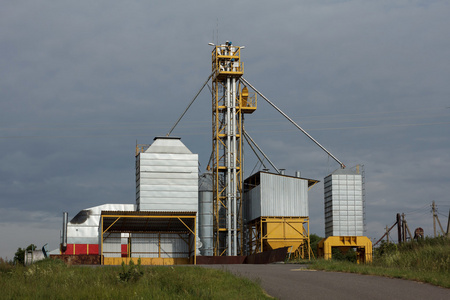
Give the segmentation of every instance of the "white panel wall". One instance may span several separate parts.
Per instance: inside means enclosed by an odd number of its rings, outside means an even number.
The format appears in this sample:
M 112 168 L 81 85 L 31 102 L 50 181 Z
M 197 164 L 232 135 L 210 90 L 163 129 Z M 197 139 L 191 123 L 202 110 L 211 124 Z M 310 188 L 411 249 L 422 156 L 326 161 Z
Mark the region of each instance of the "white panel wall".
M 178 234 L 161 234 L 161 237 L 157 234 L 133 233 L 131 241 L 132 257 L 140 257 L 144 258 L 148 257 L 153 258 L 159 257 L 166 258 L 172 258 L 187 257 L 189 252 L 189 248 L 187 243 L 180 238 Z M 188 239 L 187 235 L 182 235 L 184 239 Z M 159 254 L 159 242 L 161 246 L 161 251 Z
M 359 174 L 352 174 L 348 172 L 345 174 L 331 174 L 325 178 L 324 186 L 325 206 L 325 233 L 326 237 L 331 236 L 362 236 L 364 233 L 364 219 L 362 187 L 362 176 Z
M 68 244 L 95 244 L 99 243 L 99 230 L 101 214 L 102 211 L 135 211 L 135 205 L 131 204 L 105 204 L 102 205 L 84 209 L 77 214 L 77 216 L 74 216 L 67 226 L 67 240 Z
M 139 211 L 189 211 L 196 212 L 198 209 L 198 155 L 190 153 L 151 153 L 152 147 L 151 145 L 147 151 L 148 152 L 140 153 L 137 158 L 136 181 L 136 202 Z M 170 146 L 165 150 L 170 151 Z
M 104 240 L 103 245 L 103 253 L 104 257 L 121 257 L 121 234 L 119 233 L 112 233 Z

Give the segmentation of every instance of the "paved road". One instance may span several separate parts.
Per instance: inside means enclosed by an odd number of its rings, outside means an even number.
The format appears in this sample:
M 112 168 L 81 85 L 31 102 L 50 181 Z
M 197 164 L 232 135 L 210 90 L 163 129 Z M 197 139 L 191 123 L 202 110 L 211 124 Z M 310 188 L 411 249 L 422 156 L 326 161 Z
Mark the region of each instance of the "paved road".
M 239 276 L 247 277 L 254 280 L 257 280 L 268 294 L 279 299 L 330 299 L 337 300 L 344 299 L 348 300 L 355 299 L 405 299 L 409 300 L 422 299 L 430 300 L 439 299 L 450 300 L 450 289 L 446 289 L 430 285 L 412 281 L 374 276 L 345 273 L 316 271 L 308 270 L 302 265 L 283 264 L 251 265 L 243 264 L 245 265 L 203 265 L 203 267 L 211 267 L 229 271 Z

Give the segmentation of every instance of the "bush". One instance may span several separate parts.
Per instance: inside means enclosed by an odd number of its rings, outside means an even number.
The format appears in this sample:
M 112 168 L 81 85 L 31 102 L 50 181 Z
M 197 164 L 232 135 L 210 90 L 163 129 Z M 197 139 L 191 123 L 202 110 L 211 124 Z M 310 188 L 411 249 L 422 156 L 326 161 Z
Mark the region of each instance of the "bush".
M 383 256 L 396 253 L 398 249 L 397 250 L 397 245 L 393 243 L 387 242 L 383 240 L 378 248 L 375 249 L 374 253 L 376 258 L 379 258 Z
M 141 269 L 141 261 L 139 257 L 138 262 L 136 266 L 133 261 L 134 260 L 130 260 L 128 267 L 123 261 L 122 264 L 122 270 L 119 274 L 118 277 L 121 282 L 135 282 L 139 280 L 144 274 L 144 273 Z
M 0 258 L 0 273 L 7 273 L 12 271 L 13 267 L 13 263 L 9 261 L 6 261 L 2 258 Z
M 348 261 L 354 263 L 358 262 L 357 261 L 357 255 L 356 250 L 352 248 L 348 249 L 345 253 L 340 250 L 340 249 L 333 247 L 332 250 L 332 258 L 333 260 L 344 261 Z

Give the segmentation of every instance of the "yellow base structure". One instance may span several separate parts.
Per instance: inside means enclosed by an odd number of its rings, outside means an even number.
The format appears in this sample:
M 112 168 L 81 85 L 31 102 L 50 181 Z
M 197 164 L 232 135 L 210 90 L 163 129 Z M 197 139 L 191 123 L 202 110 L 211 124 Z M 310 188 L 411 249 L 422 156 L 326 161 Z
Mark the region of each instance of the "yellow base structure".
M 292 255 L 302 258 L 310 259 L 311 253 L 310 249 L 309 228 L 309 218 L 305 217 L 261 217 L 249 223 L 249 229 L 250 235 L 249 244 L 250 254 L 253 254 L 284 247 L 289 247 L 288 252 Z
M 321 240 L 318 245 L 318 256 L 323 258 L 327 260 L 332 259 L 332 248 L 337 248 L 344 252 L 348 251 L 351 248 L 356 248 L 357 254 L 357 263 L 368 263 L 372 262 L 372 243 L 368 237 L 362 236 L 331 236 Z
M 179 265 L 192 264 L 191 259 L 187 258 L 134 258 L 110 257 L 107 257 L 103 258 L 103 264 L 106 265 L 121 265 L 123 261 L 127 266 L 129 262 L 132 260 L 134 264 L 138 264 L 138 260 L 140 259 L 141 265 Z

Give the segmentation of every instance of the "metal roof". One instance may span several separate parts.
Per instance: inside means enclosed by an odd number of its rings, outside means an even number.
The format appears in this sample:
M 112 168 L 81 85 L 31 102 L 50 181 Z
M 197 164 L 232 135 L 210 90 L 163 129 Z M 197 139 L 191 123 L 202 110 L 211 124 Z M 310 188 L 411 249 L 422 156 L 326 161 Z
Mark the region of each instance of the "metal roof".
M 157 232 L 161 233 L 166 232 L 190 233 L 195 231 L 195 222 L 196 212 L 181 212 L 159 211 L 102 211 L 103 226 L 102 231 L 105 232 Z
M 293 178 L 304 180 L 307 180 L 308 182 L 308 187 L 310 187 L 314 185 L 319 182 L 321 182 L 318 180 L 300 177 L 286 175 L 275 173 L 268 172 L 262 171 L 260 171 L 256 173 L 245 179 L 244 184 L 248 184 L 251 182 L 254 184 L 259 185 L 260 183 L 260 174 L 263 173 L 278 176 Z
M 340 168 L 336 170 L 331 173 L 330 175 L 359 175 L 359 173 L 353 170 L 347 168 L 345 169 Z
M 145 152 L 146 153 L 167 153 L 171 154 L 175 153 L 182 154 L 192 154 L 192 152 L 181 142 L 180 138 L 172 137 L 155 137 L 154 141 L 150 146 Z

